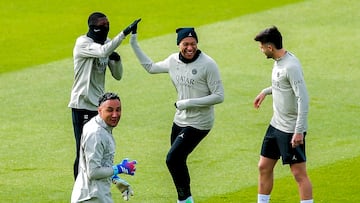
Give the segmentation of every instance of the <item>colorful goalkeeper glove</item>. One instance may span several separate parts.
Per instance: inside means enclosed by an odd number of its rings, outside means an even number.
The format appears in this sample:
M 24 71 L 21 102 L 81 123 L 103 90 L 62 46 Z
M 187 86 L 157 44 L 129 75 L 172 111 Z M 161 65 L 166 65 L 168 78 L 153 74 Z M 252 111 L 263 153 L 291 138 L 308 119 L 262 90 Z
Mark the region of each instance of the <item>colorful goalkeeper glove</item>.
M 116 175 L 122 173 L 128 174 L 130 175 L 134 175 L 136 170 L 136 166 L 135 166 L 137 162 L 135 161 L 137 160 L 129 161 L 127 158 L 122 161 L 122 162 L 118 164 L 113 166 L 114 175 Z

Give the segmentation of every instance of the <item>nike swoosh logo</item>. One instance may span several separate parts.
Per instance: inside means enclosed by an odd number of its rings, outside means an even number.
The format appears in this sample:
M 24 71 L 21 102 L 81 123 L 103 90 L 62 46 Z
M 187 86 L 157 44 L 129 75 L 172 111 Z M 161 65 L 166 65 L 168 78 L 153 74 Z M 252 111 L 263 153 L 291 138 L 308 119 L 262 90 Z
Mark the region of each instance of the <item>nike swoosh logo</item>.
M 100 32 L 102 30 L 98 29 L 94 29 L 94 32 Z

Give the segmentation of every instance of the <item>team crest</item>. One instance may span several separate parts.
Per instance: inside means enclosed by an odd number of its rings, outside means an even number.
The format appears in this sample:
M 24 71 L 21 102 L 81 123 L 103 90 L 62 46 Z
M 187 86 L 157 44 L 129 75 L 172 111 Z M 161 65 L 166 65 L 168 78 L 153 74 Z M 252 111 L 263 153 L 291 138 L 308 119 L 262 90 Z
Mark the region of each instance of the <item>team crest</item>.
M 196 69 L 192 69 L 192 74 L 195 75 L 197 74 L 197 70 Z

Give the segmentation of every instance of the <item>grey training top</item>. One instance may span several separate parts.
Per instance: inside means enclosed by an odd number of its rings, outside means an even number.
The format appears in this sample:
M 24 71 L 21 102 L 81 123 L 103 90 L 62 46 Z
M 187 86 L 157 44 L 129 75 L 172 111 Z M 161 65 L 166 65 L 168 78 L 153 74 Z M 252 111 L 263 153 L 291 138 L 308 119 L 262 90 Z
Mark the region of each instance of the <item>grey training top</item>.
M 115 150 L 115 141 L 112 134 L 113 127 L 108 126 L 101 118 L 98 114 L 83 126 L 84 127 L 81 142 L 79 166 L 79 173 L 74 184 L 71 199 L 71 203 L 80 202 L 95 198 L 99 202 L 108 203 L 112 203 L 113 201 L 111 197 L 111 177 L 113 174 L 113 169 Z
M 290 52 L 286 52 L 284 56 L 274 62 L 272 73 L 272 86 L 261 91 L 267 95 L 272 94 L 273 98 L 273 108 L 274 112 L 270 124 L 274 127 L 282 131 L 289 133 L 304 133 L 307 129 L 307 121 L 309 105 L 309 99 L 301 65 L 298 59 Z
M 140 48 L 137 42 L 137 35 L 133 34 L 130 39 L 131 45 L 139 61 L 146 71 L 152 74 L 163 73 L 168 73 L 178 94 L 177 103 L 176 101 L 177 109 L 174 118 L 174 123 L 182 127 L 189 126 L 202 130 L 208 130 L 212 128 L 214 121 L 214 105 L 223 102 L 224 98 L 224 90 L 218 69 L 218 67 L 214 60 L 204 53 L 202 52 L 198 58 L 193 62 L 189 63 L 185 63 L 179 60 L 179 53 L 175 53 L 168 56 L 165 60 L 154 63 Z
M 109 56 L 121 43 L 125 37 L 122 31 L 112 40 L 108 39 L 104 45 L 96 43 L 90 38 L 85 35 L 81 36 L 77 39 L 73 50 L 74 70 L 74 82 L 72 88 L 70 101 L 67 107 L 78 109 L 84 109 L 93 111 L 97 111 L 98 99 L 104 92 L 105 80 L 105 72 L 108 65 L 112 75 L 116 80 L 120 80 L 122 77 L 123 69 L 121 61 L 109 60 Z

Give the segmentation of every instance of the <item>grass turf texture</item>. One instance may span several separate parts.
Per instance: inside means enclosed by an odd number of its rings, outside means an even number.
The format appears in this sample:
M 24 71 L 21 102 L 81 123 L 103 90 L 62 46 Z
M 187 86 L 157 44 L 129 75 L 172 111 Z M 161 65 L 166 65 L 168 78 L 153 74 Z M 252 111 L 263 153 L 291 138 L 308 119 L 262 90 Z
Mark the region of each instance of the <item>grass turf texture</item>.
M 258 91 L 269 84 L 272 61 L 264 59 L 252 37 L 264 28 L 276 24 L 283 33 L 285 47 L 296 54 L 302 62 L 311 100 L 309 123 L 310 127 L 307 139 L 308 169 L 313 183 L 315 202 L 358 202 L 358 170 L 360 163 L 359 135 L 357 131 L 359 122 L 359 96 L 358 92 L 360 75 L 358 67 L 359 61 L 359 36 L 356 30 L 359 26 L 359 1 L 350 1 L 342 7 L 342 1 L 332 1 L 320 0 L 303 2 L 237 17 L 219 22 L 205 23 L 197 28 L 200 41 L 199 48 L 212 56 L 219 64 L 226 91 L 226 101 L 216 107 L 216 120 L 214 129 L 189 158 L 189 166 L 192 178 L 193 194 L 196 202 L 256 202 L 256 194 L 258 153 L 263 135 L 271 116 L 271 98 L 267 98 L 260 110 L 254 110 L 251 103 Z M 72 186 L 72 165 L 74 153 L 74 139 L 72 133 L 70 110 L 66 107 L 72 82 L 72 59 L 66 59 L 14 72 L 0 74 L 1 87 L 0 93 L 4 108 L 0 118 L 1 125 L 0 172 L 0 199 L 5 202 L 69 202 Z M 130 202 L 174 202 L 176 198 L 175 190 L 164 162 L 169 145 L 169 133 L 174 110 L 172 106 L 176 96 L 167 75 L 149 75 L 139 66 L 129 46 L 125 45 L 118 48 L 124 60 L 125 71 L 123 81 L 117 82 L 108 78 L 107 89 L 120 93 L 123 103 L 123 116 L 118 128 L 113 131 L 117 142 L 117 161 L 126 156 L 139 160 L 136 177 L 122 176 L 134 186 L 135 196 Z M 173 31 L 174 23 L 166 33 L 172 33 L 153 38 L 145 33 L 151 27 L 144 22 L 139 31 L 140 45 L 155 60 L 164 59 L 170 52 L 177 51 Z M 296 187 L 288 168 L 278 165 L 275 174 L 276 179 L 272 198 L 273 202 L 298 202 Z M 122 202 L 120 194 L 113 190 L 115 202 Z M 345 47 L 339 55 L 339 47 Z
M 72 49 L 76 38 L 81 33 L 86 33 L 88 28 L 86 24 L 87 18 L 91 12 L 98 11 L 104 12 L 108 17 L 111 23 L 109 36 L 113 36 L 119 32 L 140 16 L 143 20 L 139 29 L 145 38 L 157 36 L 167 33 L 174 33 L 176 28 L 182 26 L 197 26 L 228 19 L 249 13 L 299 1 L 300 0 L 279 0 L 269 3 L 263 0 L 247 1 L 230 0 L 226 1 L 213 1 L 210 3 L 206 0 L 197 0 L 191 3 L 187 3 L 168 1 L 156 1 L 142 0 L 134 2 L 114 1 L 109 0 L 97 1 L 64 0 L 54 2 L 45 0 L 27 1 L 29 0 L 16 0 L 3 4 L 0 8 L 0 12 L 2 15 L 0 22 L 3 26 L 3 30 L 0 39 L 1 46 L 0 53 L 1 60 L 0 67 L 0 73 L 12 70 L 16 70 L 61 59 L 68 58 L 72 53 Z

